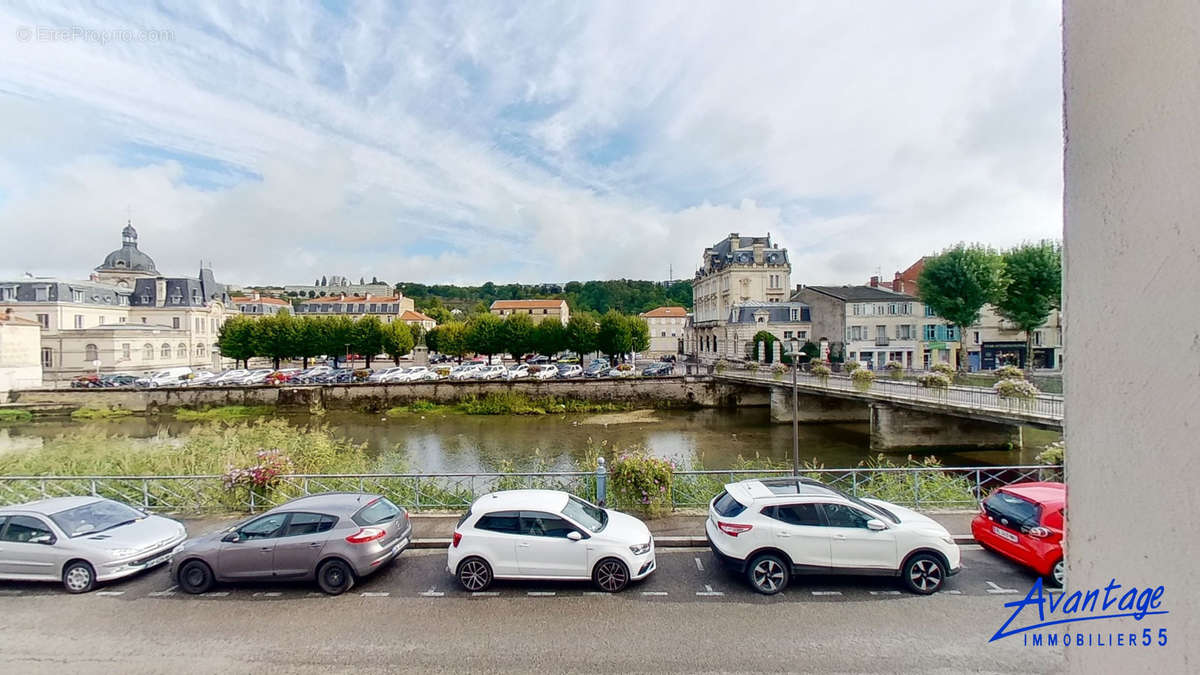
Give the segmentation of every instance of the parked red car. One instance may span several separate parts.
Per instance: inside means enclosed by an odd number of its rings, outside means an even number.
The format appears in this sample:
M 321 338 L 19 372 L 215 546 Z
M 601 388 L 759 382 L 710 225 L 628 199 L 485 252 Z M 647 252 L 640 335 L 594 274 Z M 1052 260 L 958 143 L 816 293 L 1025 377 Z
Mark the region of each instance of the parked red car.
M 972 520 L 972 532 L 975 539 L 985 548 L 1032 569 L 1044 577 L 1049 584 L 1061 588 L 1064 578 L 1062 543 L 1065 525 L 1066 487 L 1062 482 L 1029 482 L 998 488 L 983 501 L 981 513 Z

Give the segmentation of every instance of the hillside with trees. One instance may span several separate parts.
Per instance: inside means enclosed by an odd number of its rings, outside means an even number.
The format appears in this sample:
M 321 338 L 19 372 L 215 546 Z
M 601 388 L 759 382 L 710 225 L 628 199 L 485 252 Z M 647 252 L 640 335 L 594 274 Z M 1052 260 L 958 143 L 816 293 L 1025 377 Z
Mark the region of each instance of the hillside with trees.
M 637 314 L 665 305 L 692 307 L 691 281 L 677 281 L 669 285 L 651 281 L 622 279 L 605 281 L 569 282 L 564 285 L 548 284 L 535 285 L 486 283 L 480 286 L 435 285 L 407 282 L 396 283 L 396 290 L 413 299 L 418 309 L 441 323 L 452 318 L 451 310 L 458 309 L 467 317 L 485 312 L 495 300 L 540 299 L 565 299 L 572 313 L 586 311 L 601 314 L 614 310 L 622 314 Z

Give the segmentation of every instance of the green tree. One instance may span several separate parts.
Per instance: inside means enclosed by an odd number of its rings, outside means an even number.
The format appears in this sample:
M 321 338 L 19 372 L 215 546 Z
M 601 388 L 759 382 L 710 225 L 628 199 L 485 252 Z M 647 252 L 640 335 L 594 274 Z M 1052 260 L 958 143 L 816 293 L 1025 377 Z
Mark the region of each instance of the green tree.
M 504 323 L 498 316 L 488 313 L 475 315 L 467 324 L 465 339 L 465 345 L 468 350 L 477 354 L 486 355 L 490 365 L 493 355 L 504 352 L 506 347 Z
M 511 354 L 514 361 L 520 362 L 524 356 L 533 350 L 533 338 L 535 326 L 531 317 L 527 314 L 514 313 L 507 316 L 504 321 L 503 339 L 505 351 Z
M 322 318 L 310 316 L 304 316 L 297 319 L 297 348 L 294 355 L 302 358 L 302 367 L 308 368 L 309 359 L 320 355 L 324 353 Z
M 541 355 L 552 356 L 562 351 L 566 346 L 566 329 L 559 320 L 552 319 L 545 319 L 536 325 L 532 338 L 532 349 Z
M 255 355 L 254 344 L 255 320 L 246 316 L 236 315 L 226 320 L 219 333 L 217 344 L 222 356 L 234 359 L 236 368 L 239 361 L 244 365 L 249 358 Z
M 572 313 L 566 326 L 564 342 L 566 347 L 577 354 L 582 361 L 584 355 L 597 349 L 598 318 L 590 312 Z
M 355 323 L 348 316 L 335 316 L 323 317 L 322 333 L 323 353 L 333 357 L 336 365 L 341 358 L 345 356 L 352 342 L 352 333 Z
M 965 328 L 978 323 L 982 307 L 987 304 L 996 304 L 1003 296 L 1007 281 L 1002 257 L 992 249 L 979 245 L 959 245 L 927 260 L 918 280 L 918 292 L 921 300 L 938 315 L 959 328 L 959 369 L 964 372 L 967 367 L 967 356 L 965 348 Z
M 1010 321 L 1026 334 L 1026 370 L 1031 371 L 1033 366 L 1033 331 L 1044 325 L 1052 310 L 1061 308 L 1062 264 L 1061 246 L 1057 242 L 1043 241 L 1038 243 L 1023 244 L 1002 253 L 1008 283 L 1004 294 L 996 304 L 997 314 Z
M 376 315 L 366 315 L 354 322 L 350 335 L 350 342 L 352 351 L 364 357 L 366 368 L 370 368 L 373 357 L 383 351 L 384 331 L 385 326 Z
M 632 335 L 631 326 L 626 316 L 614 310 L 609 310 L 600 319 L 597 334 L 597 348 L 611 357 L 615 364 L 620 356 L 629 352 L 632 347 Z
M 426 346 L 430 353 L 441 353 L 439 349 L 439 327 L 435 326 L 435 327 L 426 332 L 424 337 Z
M 287 310 L 281 310 L 276 315 L 263 317 L 254 320 L 253 342 L 255 355 L 267 357 L 272 359 L 274 369 L 279 369 L 281 359 L 296 355 L 298 348 L 298 324 Z
M 453 321 L 438 326 L 435 330 L 437 334 L 436 341 L 437 345 L 436 352 L 454 357 L 461 363 L 462 358 L 468 349 L 466 340 L 467 332 L 466 324 L 458 321 Z
M 398 366 L 401 357 L 411 352 L 416 343 L 411 326 L 403 322 L 397 321 L 389 324 L 383 325 L 381 345 L 382 351 L 393 359 L 394 364 Z
M 757 362 L 760 358 L 759 351 L 759 343 L 762 341 L 765 353 L 762 356 L 762 360 L 767 363 L 773 363 L 774 350 L 772 344 L 778 340 L 775 335 L 765 330 L 760 330 L 752 337 L 752 359 Z
M 630 331 L 630 350 L 633 352 L 644 352 L 650 348 L 650 330 L 648 324 L 642 317 L 634 315 L 629 315 L 627 319 Z

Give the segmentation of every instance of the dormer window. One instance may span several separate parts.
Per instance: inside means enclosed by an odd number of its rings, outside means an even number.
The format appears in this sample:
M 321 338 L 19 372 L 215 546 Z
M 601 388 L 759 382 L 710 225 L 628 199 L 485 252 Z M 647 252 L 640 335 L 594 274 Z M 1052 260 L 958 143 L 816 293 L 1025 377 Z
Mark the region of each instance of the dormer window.
M 195 305 L 199 305 L 201 302 L 201 298 L 200 294 L 198 290 L 193 289 L 192 294 L 192 303 Z

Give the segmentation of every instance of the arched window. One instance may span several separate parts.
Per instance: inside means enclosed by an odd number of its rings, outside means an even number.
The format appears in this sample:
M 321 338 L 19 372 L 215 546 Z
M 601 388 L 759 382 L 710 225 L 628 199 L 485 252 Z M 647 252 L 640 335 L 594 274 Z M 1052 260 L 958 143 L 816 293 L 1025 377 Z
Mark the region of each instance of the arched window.
M 85 347 L 85 360 L 89 363 L 98 359 L 98 350 L 97 345 L 93 344 L 87 344 Z
M 167 343 L 163 343 L 161 346 L 161 354 L 162 358 L 167 359 L 171 358 L 171 346 Z
M 184 343 L 178 343 L 176 350 L 176 358 L 187 358 L 187 345 Z
M 154 349 L 152 344 L 146 343 L 143 347 L 143 359 L 147 361 L 153 360 L 154 356 Z
M 196 348 L 196 357 L 203 357 L 205 354 L 205 347 L 203 343 L 197 343 Z

